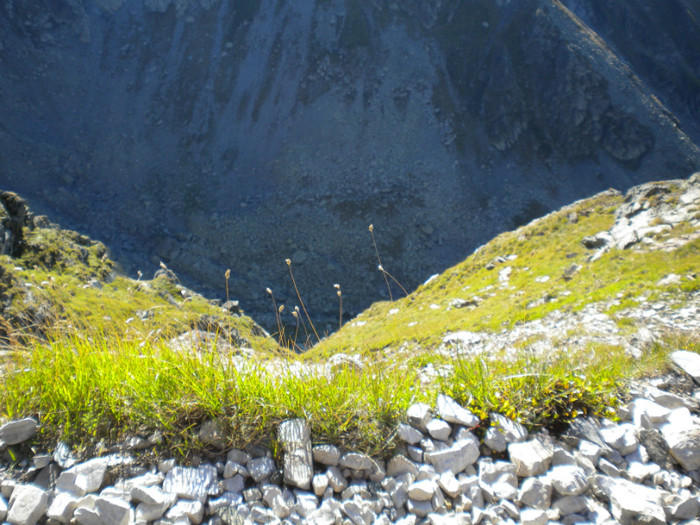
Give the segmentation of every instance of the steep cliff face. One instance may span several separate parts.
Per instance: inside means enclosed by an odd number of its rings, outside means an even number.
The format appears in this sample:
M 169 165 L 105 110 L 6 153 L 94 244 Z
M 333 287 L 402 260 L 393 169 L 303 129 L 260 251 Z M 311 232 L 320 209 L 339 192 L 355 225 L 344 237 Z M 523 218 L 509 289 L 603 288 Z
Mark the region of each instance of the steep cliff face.
M 4 0 L 0 12 L 0 186 L 26 194 L 35 207 L 45 206 L 67 223 L 104 240 L 127 268 L 149 271 L 161 260 L 201 289 L 223 290 L 223 271 L 231 267 L 230 289 L 249 312 L 267 310 L 266 285 L 291 306 L 295 303 L 284 259 L 291 257 L 295 275 L 315 317 L 337 316 L 334 283 L 342 284 L 348 312 L 354 312 L 387 293 L 366 227 L 373 222 L 383 265 L 407 287 L 454 263 L 495 233 L 580 197 L 612 186 L 622 189 L 645 180 L 684 177 L 699 168 L 700 36 L 697 10 L 683 0 L 666 1 L 661 14 L 632 0 L 595 8 L 578 1 L 391 0 L 297 2 L 278 0 L 60 0 L 49 2 Z

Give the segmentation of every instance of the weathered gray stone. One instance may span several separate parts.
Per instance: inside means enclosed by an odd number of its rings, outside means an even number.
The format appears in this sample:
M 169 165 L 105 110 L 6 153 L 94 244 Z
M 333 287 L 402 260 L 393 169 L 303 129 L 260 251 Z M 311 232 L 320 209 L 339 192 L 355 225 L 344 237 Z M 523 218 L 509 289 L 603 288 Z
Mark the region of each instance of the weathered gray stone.
M 492 461 L 491 458 L 481 458 L 478 463 L 479 471 L 479 485 L 488 501 L 498 501 L 502 499 L 511 500 L 517 499 L 518 491 L 518 482 L 516 474 L 516 467 L 511 463 L 504 461 Z
M 248 462 L 247 467 L 249 473 L 252 479 L 257 483 L 271 476 L 276 468 L 274 461 L 268 457 L 257 458 L 252 459 Z
M 651 428 L 651 426 L 659 424 L 667 420 L 670 414 L 669 409 L 649 400 L 641 398 L 636 398 L 627 406 L 635 426 L 639 429 L 646 428 Z
M 508 451 L 510 459 L 516 466 L 516 475 L 520 477 L 537 476 L 547 471 L 549 467 L 554 451 L 550 444 L 541 439 L 534 439 L 529 441 L 509 444 Z
M 634 425 L 630 423 L 623 423 L 621 424 L 602 428 L 599 432 L 607 444 L 624 456 L 631 453 L 640 445 L 636 433 L 636 429 Z
M 410 498 L 416 501 L 430 501 L 438 488 L 435 482 L 429 479 L 423 479 L 415 482 L 408 487 L 408 494 Z
M 30 484 L 24 485 L 17 485 L 14 489 L 10 498 L 9 505 L 9 510 L 6 518 L 8 522 L 14 525 L 35 525 L 47 509 L 49 496 L 47 492 L 37 486 Z
M 700 515 L 700 507 L 697 496 L 693 497 L 687 495 L 675 494 L 667 494 L 662 499 L 663 507 L 668 515 L 675 520 L 688 520 L 696 518 Z
M 399 438 L 406 443 L 413 445 L 419 443 L 425 436 L 418 430 L 408 425 L 402 423 L 398 425 L 397 433 Z
M 196 525 L 201 523 L 204 515 L 204 506 L 202 502 L 198 500 L 179 500 L 166 512 L 166 517 L 174 521 L 178 520 L 182 520 L 182 518 L 187 518 L 192 524 Z
M 520 510 L 520 519 L 521 525 L 547 525 L 549 520 L 547 514 L 544 510 L 532 508 L 528 508 Z
M 38 430 L 39 426 L 38 422 L 32 418 L 23 418 L 25 419 L 16 420 L 8 422 L 1 426 L 0 427 L 0 441 L 4 442 L 8 445 L 13 445 L 21 443 L 30 439 L 35 436 Z
M 445 471 L 438 479 L 438 483 L 440 488 L 451 498 L 455 498 L 462 493 L 462 485 L 459 481 L 451 471 Z
M 223 449 L 226 445 L 225 427 L 221 421 L 211 420 L 207 420 L 202 425 L 199 432 L 199 439 L 204 443 L 212 446 L 216 448 Z
M 231 461 L 238 464 L 245 466 L 247 465 L 251 458 L 250 454 L 244 451 L 237 449 L 231 449 L 227 454 L 227 461 Z
M 349 468 L 355 470 L 370 470 L 374 465 L 374 463 L 370 457 L 364 454 L 353 452 L 344 453 L 340 458 L 339 463 L 340 468 Z
M 110 462 L 109 458 L 95 458 L 75 465 L 69 469 L 62 472 L 59 477 L 56 485 L 59 490 L 63 490 L 78 495 L 82 495 L 95 492 L 100 488 L 104 480 L 107 468 Z
M 612 513 L 616 520 L 623 525 L 631 525 L 637 523 L 642 523 L 654 525 L 662 525 L 666 523 L 666 515 L 660 501 L 660 493 L 656 490 L 621 479 L 616 479 L 610 491 L 610 498 Z
M 431 419 L 426 426 L 426 427 L 430 436 L 437 440 L 444 441 L 448 440 L 452 431 L 452 427 L 446 422 L 440 419 Z
M 320 444 L 312 447 L 313 459 L 318 463 L 329 466 L 337 466 L 340 458 L 340 452 L 335 446 L 328 444 Z
M 552 508 L 557 509 L 561 516 L 567 516 L 573 514 L 580 513 L 587 509 L 587 499 L 581 496 L 565 496 L 558 499 L 552 503 Z
M 106 525 L 99 516 L 94 508 L 83 507 L 79 507 L 75 510 L 73 518 L 78 525 Z
M 437 398 L 437 411 L 440 418 L 447 422 L 462 425 L 468 428 L 472 428 L 479 424 L 479 418 L 470 411 L 462 407 L 458 403 L 448 396 L 441 394 Z
M 700 354 L 683 350 L 679 350 L 670 354 L 670 357 L 673 362 L 696 381 L 696 383 L 700 384 Z
M 217 495 L 220 491 L 217 482 L 217 469 L 209 464 L 195 468 L 187 467 L 175 467 L 167 473 L 162 486 L 164 492 L 176 495 L 183 498 L 203 501 L 210 495 Z
M 128 502 L 116 499 L 100 497 L 95 501 L 95 510 L 103 523 L 113 525 L 128 525 L 132 520 L 132 509 Z
M 7 515 L 8 509 L 8 504 L 5 500 L 3 496 L 0 496 L 0 522 L 4 522 Z
M 503 434 L 507 443 L 519 442 L 527 440 L 528 432 L 526 428 L 519 423 L 512 420 L 501 414 L 491 413 L 490 416 L 491 421 L 495 428 L 499 429 Z
M 436 469 L 439 474 L 450 470 L 454 475 L 464 471 L 466 467 L 473 464 L 480 457 L 479 443 L 475 436 L 470 434 L 470 437 L 457 441 L 450 447 L 444 450 L 426 453 L 427 459 Z
M 418 465 L 401 454 L 397 454 L 389 460 L 386 471 L 387 475 L 394 477 L 410 471 L 416 477 L 418 473 Z
M 668 445 L 670 454 L 686 471 L 692 471 L 700 469 L 700 425 L 692 423 L 688 425 L 669 423 L 665 423 L 660 428 L 664 439 Z
M 577 466 L 569 465 L 559 465 L 554 467 L 549 471 L 548 476 L 554 489 L 563 496 L 573 495 L 576 496 L 584 493 L 588 487 L 588 479 L 583 469 Z
M 427 433 L 427 423 L 432 419 L 432 415 L 430 406 L 424 403 L 417 403 L 410 406 L 407 411 L 407 417 L 410 424 L 415 428 L 424 433 Z
M 504 452 L 507 447 L 507 443 L 504 434 L 498 429 L 493 427 L 489 427 L 485 433 L 484 442 L 485 445 L 495 452 Z
M 79 500 L 77 497 L 69 493 L 61 491 L 57 491 L 46 513 L 47 517 L 63 523 L 69 523 L 74 511 L 78 504 Z
M 526 478 L 521 484 L 518 496 L 518 500 L 524 505 L 538 509 L 546 510 L 550 507 L 552 491 L 552 487 L 551 483 L 547 477 L 541 477 L 539 478 Z
M 305 490 L 310 489 L 313 475 L 313 460 L 309 426 L 304 419 L 294 419 L 281 423 L 278 430 L 278 438 L 284 450 L 284 481 L 289 485 Z
M 338 467 L 332 466 L 327 469 L 326 475 L 330 486 L 334 492 L 341 492 L 347 488 L 348 482 Z

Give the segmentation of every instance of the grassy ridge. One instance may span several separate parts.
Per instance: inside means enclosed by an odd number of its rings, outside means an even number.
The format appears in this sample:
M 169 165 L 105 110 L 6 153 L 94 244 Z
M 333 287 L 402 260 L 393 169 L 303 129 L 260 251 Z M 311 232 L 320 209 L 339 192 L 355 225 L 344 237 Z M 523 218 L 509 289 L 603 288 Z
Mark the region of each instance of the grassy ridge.
M 0 374 L 0 420 L 34 415 L 42 424 L 41 438 L 49 448 L 60 437 L 88 450 L 100 443 L 117 443 L 134 436 L 160 435 L 160 452 L 182 456 L 257 443 L 275 448 L 276 425 L 288 418 L 308 419 L 314 440 L 383 456 L 395 448 L 394 432 L 410 404 L 421 401 L 433 404 L 438 393 L 446 393 L 480 416 L 484 428 L 492 412 L 502 413 L 536 429 L 560 430 L 574 417 L 587 414 L 607 416 L 624 396 L 624 386 L 634 378 L 666 371 L 666 353 L 679 348 L 700 352 L 698 335 L 671 333 L 644 348 L 641 358 L 631 358 L 622 348 L 592 344 L 580 351 L 554 347 L 546 356 L 529 353 L 527 340 L 516 358 L 495 355 L 451 358 L 439 348 L 445 334 L 462 329 L 495 333 L 558 310 L 577 311 L 592 302 L 602 303 L 613 318 L 643 297 L 681 307 L 698 290 L 698 280 L 687 277 L 697 272 L 698 239 L 671 251 L 611 250 L 592 263 L 580 240 L 610 227 L 622 198 L 609 192 L 557 212 L 516 231 L 504 234 L 403 299 L 378 303 L 301 356 L 282 348 L 247 316 L 223 312 L 219 306 L 183 288 L 166 266 L 153 281 L 133 280 L 119 273 L 101 245 L 69 231 L 39 228 L 27 233 L 27 249 L 20 259 L 0 258 L 0 295 L 4 304 Z M 196 327 L 218 333 L 215 345 L 181 350 L 170 340 Z M 203 441 L 199 430 L 212 420 L 224 440 L 216 444 Z M 636 331 L 635 322 L 622 316 L 616 319 L 622 330 Z M 685 223 L 661 235 L 680 236 L 690 231 Z M 682 276 L 680 281 L 658 285 L 670 272 Z M 346 359 L 328 359 L 342 352 L 353 355 Z M 466 307 L 453 307 L 455 299 L 468 302 Z

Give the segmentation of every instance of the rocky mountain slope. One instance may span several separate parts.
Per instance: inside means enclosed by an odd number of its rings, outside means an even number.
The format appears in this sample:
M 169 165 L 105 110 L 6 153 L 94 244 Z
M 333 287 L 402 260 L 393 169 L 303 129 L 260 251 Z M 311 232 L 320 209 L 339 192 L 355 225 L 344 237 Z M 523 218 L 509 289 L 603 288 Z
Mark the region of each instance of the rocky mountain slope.
M 0 186 L 23 194 L 35 207 L 68 225 L 101 239 L 133 277 L 138 269 L 149 274 L 163 261 L 197 289 L 221 294 L 224 270 L 231 268 L 231 292 L 252 313 L 271 312 L 265 287 L 270 286 L 291 308 L 296 301 L 283 259 L 292 258 L 297 280 L 315 317 L 329 323 L 335 316 L 333 283 L 341 283 L 350 316 L 386 294 L 366 228 L 374 223 L 379 249 L 388 266 L 408 289 L 458 261 L 493 235 L 581 197 L 612 187 L 622 190 L 648 180 L 685 177 L 700 167 L 700 48 L 699 9 L 693 1 L 674 0 L 658 5 L 629 0 L 607 5 L 576 1 L 390 0 L 291 2 L 235 0 L 60 0 L 46 4 L 23 0 L 0 2 Z

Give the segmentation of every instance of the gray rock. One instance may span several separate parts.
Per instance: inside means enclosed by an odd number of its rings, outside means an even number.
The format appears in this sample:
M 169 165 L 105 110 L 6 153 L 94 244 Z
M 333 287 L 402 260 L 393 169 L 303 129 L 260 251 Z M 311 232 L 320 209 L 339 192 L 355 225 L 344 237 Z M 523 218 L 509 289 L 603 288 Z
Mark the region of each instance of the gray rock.
M 509 444 L 508 451 L 510 459 L 516 466 L 516 473 L 517 477 L 537 476 L 547 471 L 549 467 L 554 451 L 550 444 L 541 439 L 534 439 L 529 441 Z
M 473 464 L 480 457 L 479 443 L 475 436 L 471 435 L 469 437 L 455 442 L 451 447 L 443 450 L 426 453 L 427 459 L 436 469 L 439 474 L 450 470 L 454 475 L 464 471 L 466 467 Z
M 481 458 L 478 463 L 479 469 L 479 486 L 482 490 L 487 500 L 494 501 L 498 501 L 502 499 L 511 500 L 515 500 L 518 495 L 518 483 L 515 465 L 505 461 L 493 461 L 489 458 Z
M 8 512 L 8 504 L 5 500 L 3 496 L 0 496 L 0 522 L 4 522 Z
M 427 501 L 431 500 L 438 488 L 436 483 L 432 480 L 428 479 L 423 479 L 415 482 L 408 487 L 408 494 L 410 499 L 417 501 Z
M 585 497 L 579 496 L 565 496 L 558 499 L 552 503 L 552 508 L 558 510 L 561 516 L 567 516 L 573 514 L 580 513 L 587 509 L 587 501 Z
M 427 433 L 427 424 L 432 418 L 431 407 L 424 403 L 417 403 L 410 406 L 407 411 L 408 422 L 415 428 L 424 433 Z
M 270 477 L 276 468 L 274 461 L 268 457 L 263 457 L 252 459 L 248 462 L 247 469 L 252 479 L 257 483 Z
M 9 510 L 6 518 L 8 522 L 14 525 L 35 525 L 47 509 L 49 497 L 48 493 L 35 485 L 28 484 L 26 485 L 17 485 L 13 491 L 9 503 Z
M 330 486 L 334 492 L 341 492 L 347 488 L 348 482 L 338 467 L 332 466 L 327 469 L 326 475 Z
M 640 445 L 636 433 L 636 429 L 634 425 L 630 423 L 623 423 L 621 424 L 602 428 L 599 432 L 607 444 L 619 452 L 623 456 L 630 454 Z
M 69 493 L 61 491 L 57 491 L 46 513 L 47 517 L 63 523 L 68 523 L 73 515 L 73 513 L 78 504 L 79 499 L 73 495 Z
M 217 481 L 217 469 L 209 464 L 195 468 L 187 467 L 175 467 L 167 473 L 162 486 L 164 492 L 176 495 L 183 498 L 203 501 L 210 495 L 217 495 L 220 491 Z
M 485 436 L 483 441 L 485 445 L 495 452 L 504 452 L 507 447 L 507 443 L 504 434 L 498 429 L 493 427 L 489 427 L 486 431 Z
M 409 472 L 416 476 L 418 473 L 418 465 L 401 454 L 398 454 L 388 461 L 386 474 L 393 477 Z
M 198 500 L 179 500 L 167 511 L 166 516 L 169 519 L 175 521 L 187 518 L 189 522 L 196 525 L 201 523 L 204 516 L 204 506 L 202 502 Z
M 237 449 L 233 449 L 228 452 L 227 456 L 227 460 L 241 465 L 246 466 L 251 459 L 251 455 L 244 451 Z
M 8 445 L 13 445 L 21 443 L 30 439 L 37 434 L 39 426 L 38 422 L 32 418 L 25 418 L 23 419 L 11 421 L 0 426 L 0 441 L 4 442 Z
M 588 479 L 583 469 L 577 466 L 569 465 L 559 465 L 552 468 L 548 474 L 550 480 L 554 489 L 562 496 L 575 495 L 579 495 L 584 493 L 588 487 Z
M 67 491 L 80 496 L 98 491 L 102 484 L 110 461 L 108 457 L 96 458 L 77 464 L 61 473 L 56 483 L 56 489 Z
M 440 418 L 447 422 L 462 425 L 468 428 L 474 427 L 479 424 L 479 418 L 470 411 L 464 408 L 448 396 L 441 394 L 437 396 L 437 411 Z
M 121 500 L 111 498 L 99 497 L 95 503 L 95 509 L 99 517 L 105 524 L 116 525 L 128 525 L 132 520 L 132 509 L 128 502 Z
M 355 470 L 370 470 L 374 465 L 373 460 L 368 456 L 364 454 L 353 452 L 343 454 L 340 458 L 339 463 L 340 468 L 349 468 Z
M 426 426 L 427 430 L 431 437 L 438 440 L 443 441 L 447 441 L 449 438 L 452 431 L 452 428 L 447 422 L 440 419 L 431 419 Z
M 696 383 L 700 384 L 700 354 L 683 350 L 679 350 L 670 354 L 671 360 L 686 373 L 694 379 Z
M 221 421 L 207 420 L 202 425 L 199 432 L 199 439 L 204 443 L 219 449 L 223 449 L 226 445 L 225 427 Z
M 668 445 L 670 454 L 686 471 L 692 471 L 700 469 L 700 425 L 696 424 L 685 425 L 683 424 L 665 423 L 660 428 L 664 439 Z
M 408 425 L 402 423 L 398 425 L 398 437 L 403 441 L 409 444 L 413 445 L 419 443 L 425 436 L 418 430 Z
M 337 466 L 340 458 L 340 453 L 336 446 L 326 444 L 321 444 L 313 447 L 312 450 L 314 461 L 327 466 Z
M 541 477 L 539 478 L 528 478 L 523 481 L 519 489 L 518 500 L 524 505 L 538 509 L 546 510 L 550 508 L 552 491 L 552 487 L 551 483 L 547 477 Z
M 509 443 L 525 441 L 528 436 L 528 431 L 524 426 L 500 414 L 495 413 L 491 413 L 490 418 L 492 425 L 501 431 L 504 435 L 506 442 Z
M 520 511 L 520 521 L 522 525 L 547 525 L 548 521 L 549 521 L 547 513 L 544 510 L 532 508 L 527 508 Z
M 304 419 L 296 419 L 283 422 L 278 428 L 278 438 L 284 450 L 284 481 L 289 485 L 305 490 L 310 489 L 313 475 L 313 460 L 309 426 Z
M 610 498 L 612 513 L 616 520 L 623 525 L 631 525 L 637 523 L 642 523 L 654 525 L 662 525 L 666 523 L 666 515 L 660 501 L 660 492 L 645 486 L 632 483 L 625 480 L 619 479 L 614 481 L 610 493 Z

